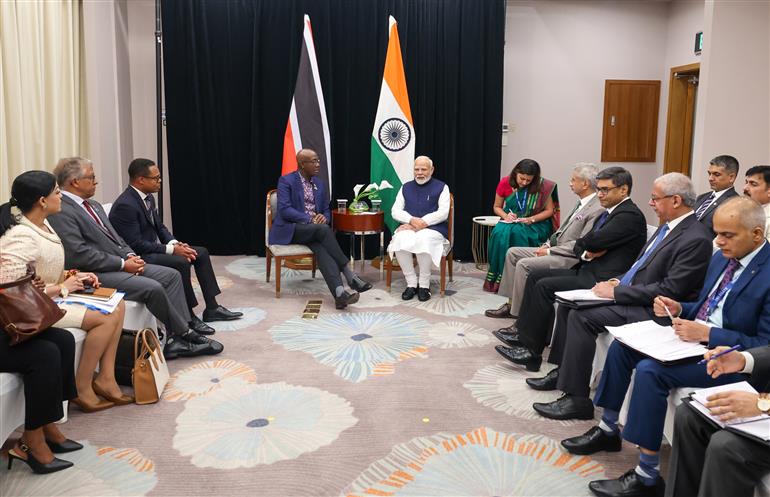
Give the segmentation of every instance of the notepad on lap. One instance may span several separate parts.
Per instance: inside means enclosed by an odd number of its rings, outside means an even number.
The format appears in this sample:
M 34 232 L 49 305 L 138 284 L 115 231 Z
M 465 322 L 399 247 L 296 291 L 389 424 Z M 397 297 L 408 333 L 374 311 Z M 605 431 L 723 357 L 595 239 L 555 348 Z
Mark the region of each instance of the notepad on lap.
M 561 291 L 555 292 L 555 296 L 561 300 L 569 302 L 594 301 L 613 301 L 613 299 L 598 296 L 590 289 L 575 289 L 577 290 Z
M 607 326 L 607 331 L 612 334 L 614 338 L 629 347 L 647 356 L 664 363 L 672 362 L 690 358 L 702 357 L 707 350 L 705 346 L 696 342 L 685 342 L 678 337 L 671 326 L 663 326 L 651 320 L 647 320 L 615 327 Z

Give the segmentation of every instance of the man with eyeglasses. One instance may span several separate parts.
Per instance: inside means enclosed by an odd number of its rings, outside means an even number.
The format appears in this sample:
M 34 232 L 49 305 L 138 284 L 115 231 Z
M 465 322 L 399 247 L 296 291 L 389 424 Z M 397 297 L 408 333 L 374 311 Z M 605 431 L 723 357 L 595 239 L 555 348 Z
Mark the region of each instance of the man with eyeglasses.
M 597 283 L 622 273 L 630 267 L 646 240 L 646 222 L 642 213 L 629 197 L 632 186 L 632 175 L 622 167 L 609 167 L 598 173 L 596 190 L 603 211 L 593 224 L 591 230 L 575 242 L 573 251 L 578 261 L 571 269 L 536 269 L 531 272 L 525 285 L 520 315 L 515 324 L 515 329 L 507 331 L 499 330 L 492 334 L 507 346 L 497 345 L 496 351 L 509 361 L 523 365 L 530 371 L 538 371 L 542 362 L 542 352 L 546 345 L 548 332 L 553 328 L 555 292 L 592 287 Z
M 329 224 L 331 220 L 328 195 L 325 183 L 316 179 L 320 169 L 320 159 L 315 151 L 308 149 L 301 149 L 297 154 L 298 169 L 279 178 L 277 199 L 278 207 L 275 212 L 269 235 L 269 244 L 274 245 L 302 244 L 308 246 L 316 257 L 320 271 L 335 301 L 335 308 L 341 309 L 358 301 L 359 293 L 372 289 L 372 284 L 363 280 L 348 267 L 348 259 L 342 251 Z M 340 275 L 342 271 L 353 292 L 347 291 L 344 287 Z
M 223 350 L 222 344 L 199 334 L 188 326 L 191 319 L 187 311 L 180 274 L 173 269 L 154 264 L 147 264 L 116 231 L 101 204 L 93 200 L 97 183 L 92 162 L 79 156 L 60 160 L 54 171 L 62 193 L 62 209 L 60 213 L 49 217 L 49 221 L 61 238 L 64 247 L 66 266 L 96 273 L 101 283 L 107 287 L 112 287 L 126 293 L 125 299 L 144 303 L 152 314 L 165 325 L 169 336 L 163 352 L 166 359 L 218 354 Z
M 593 291 L 597 296 L 614 299 L 608 305 L 587 309 L 559 310 L 566 313 L 565 326 L 557 329 L 549 360 L 561 365 L 551 376 L 549 385 L 545 380 L 537 385 L 542 389 L 560 389 L 565 395 L 550 403 L 536 403 L 532 406 L 540 415 L 553 419 L 593 419 L 594 407 L 589 397 L 591 373 L 598 335 L 606 332 L 605 326 L 617 326 L 629 323 L 654 319 L 664 324 L 671 324 L 664 319 L 656 317 L 653 311 L 653 301 L 661 296 L 684 302 L 695 297 L 702 286 L 712 252 L 712 233 L 692 215 L 696 196 L 691 180 L 681 173 L 669 173 L 655 179 L 649 203 L 662 223 L 647 243 L 630 269 L 616 278 L 601 282 L 594 286 Z
M 221 293 L 217 282 L 208 251 L 205 247 L 194 246 L 178 241 L 163 223 L 157 210 L 153 194 L 161 190 L 161 177 L 158 166 L 150 159 L 136 158 L 129 164 L 128 171 L 130 184 L 112 205 L 109 215 L 109 219 L 118 233 L 146 262 L 172 268 L 181 274 L 188 311 L 191 317 L 189 324 L 190 328 L 203 335 L 212 335 L 216 331 L 206 322 L 235 320 L 241 318 L 243 313 L 230 311 L 218 303 L 215 297 Z M 193 266 L 205 301 L 205 308 L 202 314 L 202 320 L 196 316 L 193 309 L 199 305 L 191 281 L 191 266 Z

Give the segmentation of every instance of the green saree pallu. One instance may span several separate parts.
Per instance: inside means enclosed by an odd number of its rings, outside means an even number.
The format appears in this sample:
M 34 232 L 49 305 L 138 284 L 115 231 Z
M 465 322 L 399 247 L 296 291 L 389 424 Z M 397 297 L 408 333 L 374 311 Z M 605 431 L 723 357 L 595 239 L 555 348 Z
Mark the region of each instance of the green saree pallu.
M 488 271 L 484 284 L 484 290 L 497 293 L 502 276 L 506 253 L 509 247 L 537 247 L 543 244 L 558 227 L 558 200 L 557 185 L 549 180 L 541 179 L 541 184 L 537 193 L 533 194 L 523 190 L 515 191 L 504 200 L 503 209 L 506 213 L 512 212 L 516 214 L 518 218 L 525 218 L 533 216 L 543 211 L 548 199 L 552 197 L 554 205 L 554 217 L 531 224 L 498 222 L 492 231 L 488 244 Z

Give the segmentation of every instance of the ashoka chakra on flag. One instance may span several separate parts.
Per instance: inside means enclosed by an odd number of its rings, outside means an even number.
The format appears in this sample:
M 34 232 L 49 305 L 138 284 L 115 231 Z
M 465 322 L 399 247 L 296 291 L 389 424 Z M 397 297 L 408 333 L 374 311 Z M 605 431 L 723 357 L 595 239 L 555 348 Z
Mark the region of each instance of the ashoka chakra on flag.
M 397 118 L 392 118 L 383 122 L 379 129 L 378 136 L 381 146 L 390 151 L 396 152 L 405 148 L 410 142 L 412 138 L 410 129 L 408 125 L 404 120 Z

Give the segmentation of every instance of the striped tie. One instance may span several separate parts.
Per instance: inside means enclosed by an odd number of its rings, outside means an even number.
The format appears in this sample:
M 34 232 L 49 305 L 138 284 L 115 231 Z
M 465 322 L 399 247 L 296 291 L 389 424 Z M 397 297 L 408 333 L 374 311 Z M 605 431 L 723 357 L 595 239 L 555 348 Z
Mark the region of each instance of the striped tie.
M 705 213 L 715 200 L 717 195 L 713 191 L 710 196 L 698 207 L 695 214 L 697 219 L 700 220 Z

